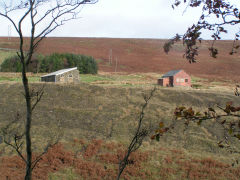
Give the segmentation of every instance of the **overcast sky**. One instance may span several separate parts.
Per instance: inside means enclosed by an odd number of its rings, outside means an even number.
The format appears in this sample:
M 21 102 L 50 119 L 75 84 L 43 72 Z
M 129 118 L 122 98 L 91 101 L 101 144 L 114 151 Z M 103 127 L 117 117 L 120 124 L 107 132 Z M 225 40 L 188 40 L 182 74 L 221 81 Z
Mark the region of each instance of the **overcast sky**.
M 170 3 L 175 1 L 171 0 L 103 0 L 99 0 L 98 4 L 90 5 L 84 5 L 80 14 L 80 19 L 75 20 L 68 22 L 63 26 L 59 28 L 49 35 L 50 36 L 82 37 L 102 37 L 125 38 L 171 38 L 177 33 L 184 33 L 188 27 L 198 20 L 201 13 L 200 9 L 188 9 L 183 15 L 184 6 L 173 10 Z M 11 23 L 0 17 L 1 27 L 0 36 L 8 36 L 8 27 Z M 232 39 L 234 35 L 230 33 L 224 38 L 228 39 Z M 11 35 L 16 37 L 16 33 L 12 26 L 11 31 Z M 209 39 L 208 33 L 205 33 L 204 38 Z M 28 25 L 24 25 L 26 29 L 30 29 Z

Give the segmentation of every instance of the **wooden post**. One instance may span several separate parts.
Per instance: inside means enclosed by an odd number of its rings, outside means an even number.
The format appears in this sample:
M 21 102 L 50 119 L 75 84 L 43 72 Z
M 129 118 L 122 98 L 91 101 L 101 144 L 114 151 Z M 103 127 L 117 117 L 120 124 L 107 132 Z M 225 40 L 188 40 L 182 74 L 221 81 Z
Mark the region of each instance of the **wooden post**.
M 8 40 L 11 40 L 11 25 L 8 25 Z
M 112 65 L 112 49 L 110 49 L 109 54 L 109 65 Z
M 118 60 L 119 59 L 115 58 L 115 63 L 116 61 L 115 66 L 115 73 L 117 70 Z

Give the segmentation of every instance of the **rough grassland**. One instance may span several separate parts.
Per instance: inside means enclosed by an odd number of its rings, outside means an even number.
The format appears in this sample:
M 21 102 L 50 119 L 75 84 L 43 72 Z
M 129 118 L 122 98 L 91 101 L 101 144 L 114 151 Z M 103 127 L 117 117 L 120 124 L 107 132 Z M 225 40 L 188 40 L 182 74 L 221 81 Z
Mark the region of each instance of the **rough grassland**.
M 56 125 L 60 125 L 64 133 L 61 142 L 65 144 L 65 148 L 60 145 L 50 151 L 50 154 L 41 163 L 35 173 L 36 177 L 42 177 L 41 172 L 48 172 L 49 179 L 58 179 L 61 177 L 67 179 L 98 179 L 113 179 L 116 175 L 117 161 L 117 156 L 124 152 L 124 147 L 129 141 L 137 124 L 137 120 L 143 99 L 142 95 L 149 92 L 150 86 L 144 88 L 140 87 L 102 86 L 83 83 L 75 84 L 33 83 L 30 86 L 35 89 L 45 86 L 45 93 L 42 100 L 38 105 L 34 113 L 33 131 L 34 149 L 39 152 L 43 146 L 53 133 L 59 130 Z M 227 179 L 238 179 L 240 175 L 239 169 L 233 168 L 230 165 L 236 155 L 230 155 L 225 151 L 218 148 L 216 142 L 221 137 L 220 133 L 217 129 L 206 124 L 200 127 L 191 124 L 189 130 L 183 134 L 183 126 L 180 122 L 173 133 L 162 138 L 160 143 L 152 142 L 147 138 L 140 152 L 134 155 L 133 159 L 136 163 L 128 168 L 123 179 L 159 179 L 222 179 L 217 175 L 221 172 L 224 177 L 230 177 Z M 170 123 L 175 106 L 181 105 L 205 108 L 216 103 L 223 105 L 228 101 L 232 101 L 239 104 L 239 100 L 234 97 L 230 91 L 220 92 L 205 90 L 197 90 L 170 88 L 159 88 L 146 111 L 145 116 L 145 125 L 153 129 L 163 120 L 166 124 Z M 13 82 L 0 83 L 0 126 L 14 119 L 16 112 L 20 112 L 21 119 L 24 119 L 24 100 L 22 94 L 23 90 L 21 83 Z M 24 166 L 19 158 L 13 157 L 14 153 L 4 146 L 0 145 L 2 155 L 7 154 L 13 159 L 8 159 L 4 156 L 1 160 L 0 169 L 7 167 L 2 165 L 10 162 L 12 163 L 6 166 L 11 168 L 4 172 L 11 175 L 14 172 L 20 175 L 23 171 Z M 18 164 L 18 171 L 13 170 L 14 164 Z M 111 146 L 117 142 L 122 143 L 114 147 Z M 104 139 L 97 142 L 93 139 Z M 78 141 L 84 138 L 86 142 Z M 236 148 L 239 148 L 239 143 L 236 143 Z M 218 135 L 213 137 L 213 132 Z M 78 158 L 76 152 L 80 153 Z M 44 170 L 44 166 L 49 168 Z M 96 168 L 96 172 L 91 170 Z M 109 147 L 103 144 L 109 144 Z
M 77 84 L 51 84 L 34 83 L 30 85 L 35 89 L 45 85 L 45 93 L 42 100 L 38 105 L 34 114 L 34 124 L 40 129 L 44 129 L 48 128 L 49 123 L 59 120 L 64 130 L 64 139 L 67 140 L 75 138 L 85 138 L 89 139 L 96 138 L 108 138 L 113 124 L 112 138 L 125 141 L 132 134 L 137 122 L 138 116 L 143 99 L 142 94 L 147 93 L 149 88 L 145 89 L 141 88 L 102 87 L 83 83 Z M 163 121 L 167 123 L 170 121 L 175 107 L 181 105 L 205 108 L 216 103 L 224 105 L 226 101 L 231 101 L 238 103 L 236 98 L 230 93 L 225 92 L 219 93 L 205 91 L 193 90 L 159 88 L 151 102 L 147 110 L 145 119 L 146 125 L 156 127 L 159 121 Z M 18 112 L 23 115 L 24 109 L 24 100 L 22 95 L 23 89 L 21 83 L 2 83 L 0 86 L 0 123 L 12 120 L 16 112 Z M 208 135 L 204 131 L 208 131 L 208 127 L 205 129 L 198 128 L 191 133 L 193 134 L 183 138 L 183 135 L 177 134 L 177 143 L 185 142 L 187 147 L 191 149 L 203 149 L 209 151 L 213 150 L 218 151 L 214 148 L 214 144 L 209 143 L 216 141 L 209 131 Z M 204 146 L 194 141 L 195 137 L 202 140 Z M 176 140 L 173 141 L 168 138 L 170 144 L 176 143 Z M 180 131 L 183 127 L 179 127 Z M 41 131 L 39 133 L 43 135 Z M 196 135 L 203 134 L 200 136 Z

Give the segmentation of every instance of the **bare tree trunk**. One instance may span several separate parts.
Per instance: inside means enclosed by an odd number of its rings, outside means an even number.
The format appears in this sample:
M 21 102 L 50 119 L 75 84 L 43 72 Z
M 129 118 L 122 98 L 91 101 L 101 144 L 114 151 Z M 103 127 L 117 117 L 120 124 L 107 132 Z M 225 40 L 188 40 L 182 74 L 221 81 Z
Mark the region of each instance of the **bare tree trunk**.
M 29 86 L 28 79 L 26 75 L 26 70 L 24 65 L 23 64 L 22 75 L 22 81 L 24 88 L 25 93 L 26 107 L 27 113 L 25 129 L 26 145 L 26 151 L 27 155 L 26 168 L 25 180 L 31 180 L 32 172 L 32 150 L 31 133 L 31 129 L 32 113 L 31 96 L 29 90 Z

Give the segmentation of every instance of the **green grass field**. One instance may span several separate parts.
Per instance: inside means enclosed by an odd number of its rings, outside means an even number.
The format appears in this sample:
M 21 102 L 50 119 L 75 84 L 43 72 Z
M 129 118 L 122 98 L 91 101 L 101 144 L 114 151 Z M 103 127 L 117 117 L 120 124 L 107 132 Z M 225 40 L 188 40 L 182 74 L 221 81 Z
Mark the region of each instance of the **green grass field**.
M 96 75 L 86 74 L 80 74 L 80 79 L 81 81 L 86 83 L 90 83 L 98 81 L 111 81 L 114 79 L 110 77 Z
M 9 82 L 7 81 L 14 82 L 21 82 L 22 81 L 21 77 L 14 77 L 16 78 L 12 77 L 0 77 L 0 82 Z M 39 82 L 40 81 L 40 77 L 29 77 L 28 80 L 29 78 L 29 82 Z

